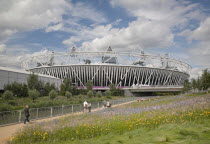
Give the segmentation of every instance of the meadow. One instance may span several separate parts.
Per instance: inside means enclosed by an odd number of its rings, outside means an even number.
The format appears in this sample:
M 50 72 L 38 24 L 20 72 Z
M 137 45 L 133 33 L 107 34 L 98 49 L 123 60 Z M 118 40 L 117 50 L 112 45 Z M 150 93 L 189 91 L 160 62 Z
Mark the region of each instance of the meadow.
M 176 96 L 164 96 L 133 103 L 112 108 L 106 108 L 96 111 L 79 115 L 74 115 L 50 121 L 29 125 L 20 131 L 9 140 L 8 143 L 13 144 L 26 144 L 31 143 L 40 144 L 38 143 L 47 144 L 58 144 L 79 143 L 101 144 L 124 143 L 165 143 L 187 143 L 206 144 L 210 142 L 210 94 L 205 95 L 193 96 L 186 96 L 182 95 Z

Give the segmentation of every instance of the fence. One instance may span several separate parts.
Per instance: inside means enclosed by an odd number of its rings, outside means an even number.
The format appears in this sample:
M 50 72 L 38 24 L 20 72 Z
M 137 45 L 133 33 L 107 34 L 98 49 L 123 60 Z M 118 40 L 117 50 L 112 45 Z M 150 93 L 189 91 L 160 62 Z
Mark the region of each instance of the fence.
M 65 106 L 59 106 L 49 107 L 35 108 L 31 108 L 30 111 L 30 120 L 34 120 L 41 119 L 49 117 L 53 117 L 72 113 L 81 112 L 83 111 L 83 106 L 81 105 L 69 105 Z M 18 110 L 14 111 L 8 111 L 0 112 L 0 126 L 2 126 L 14 124 L 23 122 L 25 118 L 24 111 L 22 110 Z M 132 97 L 128 98 L 126 98 L 115 100 L 109 101 L 113 104 L 111 105 L 115 105 L 132 101 L 136 100 L 138 98 Z M 103 102 L 93 102 L 91 108 L 91 109 L 95 109 L 100 108 L 103 106 Z

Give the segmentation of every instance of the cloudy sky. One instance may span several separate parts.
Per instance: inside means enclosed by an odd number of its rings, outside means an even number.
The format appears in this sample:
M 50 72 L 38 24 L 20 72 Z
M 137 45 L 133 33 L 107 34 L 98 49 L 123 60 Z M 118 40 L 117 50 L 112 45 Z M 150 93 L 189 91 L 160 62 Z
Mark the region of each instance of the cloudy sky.
M 210 0 L 0 0 L 0 66 L 13 67 L 20 67 L 19 58 L 45 49 L 57 51 L 68 51 L 71 47 L 76 46 L 78 50 L 91 50 L 95 51 L 102 50 L 106 50 L 110 44 L 115 51 L 132 51 L 137 48 L 143 48 L 146 52 L 158 54 L 168 53 L 171 57 L 183 60 L 190 64 L 192 67 L 191 77 L 195 77 L 200 74 L 202 69 L 210 67 Z

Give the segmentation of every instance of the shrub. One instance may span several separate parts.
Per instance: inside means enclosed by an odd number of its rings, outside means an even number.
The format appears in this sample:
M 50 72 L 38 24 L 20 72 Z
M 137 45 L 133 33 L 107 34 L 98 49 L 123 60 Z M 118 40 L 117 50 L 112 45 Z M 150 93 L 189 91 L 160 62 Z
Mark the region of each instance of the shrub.
M 101 98 L 102 96 L 102 94 L 99 90 L 96 94 L 97 97 Z
M 33 101 L 39 97 L 40 95 L 40 93 L 35 89 L 31 90 L 28 91 L 29 96 Z
M 17 106 L 17 102 L 14 100 L 10 100 L 9 99 L 8 104 L 13 106 Z
M 8 90 L 6 90 L 3 94 L 3 99 L 6 101 L 13 99 L 14 97 L 12 92 Z
M 49 94 L 50 99 L 54 99 L 57 95 L 57 92 L 55 90 L 51 90 Z
M 66 98 L 68 98 L 72 97 L 72 93 L 68 91 L 66 91 L 65 94 Z
M 90 90 L 90 92 L 89 90 L 87 94 L 88 96 L 90 98 L 94 96 L 93 91 Z
M 62 100 L 66 101 L 68 99 L 64 96 L 57 96 L 53 99 L 56 100 Z

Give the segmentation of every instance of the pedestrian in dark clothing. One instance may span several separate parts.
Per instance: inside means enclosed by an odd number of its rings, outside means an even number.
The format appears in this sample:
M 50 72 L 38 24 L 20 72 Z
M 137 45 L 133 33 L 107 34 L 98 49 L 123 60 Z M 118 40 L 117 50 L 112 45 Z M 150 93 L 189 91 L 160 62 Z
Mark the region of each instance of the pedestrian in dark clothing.
M 90 113 L 91 111 L 91 103 L 88 103 L 88 109 Z
M 29 107 L 30 106 L 26 105 L 24 110 L 25 116 L 24 124 L 26 124 L 26 122 L 30 122 L 29 119 L 30 114 L 29 111 Z

